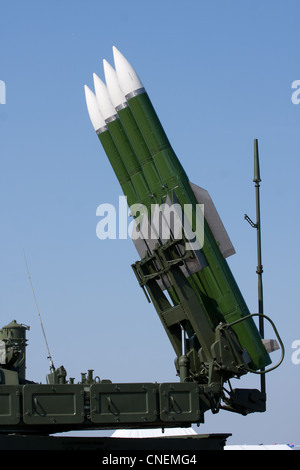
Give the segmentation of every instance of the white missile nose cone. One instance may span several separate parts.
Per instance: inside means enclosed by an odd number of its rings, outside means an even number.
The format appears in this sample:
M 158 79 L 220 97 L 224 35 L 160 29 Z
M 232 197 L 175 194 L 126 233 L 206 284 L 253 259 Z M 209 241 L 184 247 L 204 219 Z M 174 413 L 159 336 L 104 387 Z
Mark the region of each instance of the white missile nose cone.
M 121 89 L 119 84 L 117 74 L 114 68 L 104 59 L 103 62 L 104 71 L 107 88 L 110 98 L 114 107 L 116 108 L 121 105 L 127 102 L 124 94 Z
M 116 115 L 116 111 L 110 99 L 107 88 L 103 81 L 94 73 L 93 75 L 95 91 L 100 111 L 105 120 L 109 119 L 112 116 Z
M 95 130 L 96 131 L 105 126 L 106 124 L 104 119 L 100 112 L 96 96 L 95 95 L 86 85 L 84 85 L 85 95 L 87 107 L 90 119 Z
M 113 52 L 116 71 L 118 79 L 121 89 L 126 97 L 130 93 L 144 87 L 140 79 L 131 65 L 115 46 L 113 46 Z

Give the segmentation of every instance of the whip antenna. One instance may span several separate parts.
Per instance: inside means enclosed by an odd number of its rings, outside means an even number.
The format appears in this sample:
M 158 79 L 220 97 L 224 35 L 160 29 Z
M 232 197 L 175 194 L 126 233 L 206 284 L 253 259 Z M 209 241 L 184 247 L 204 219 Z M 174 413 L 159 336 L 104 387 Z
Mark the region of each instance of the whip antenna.
M 264 322 L 263 295 L 263 291 L 262 276 L 263 270 L 262 259 L 261 236 L 261 227 L 260 204 L 260 184 L 261 180 L 260 176 L 259 157 L 258 144 L 258 140 L 254 138 L 254 177 L 253 182 L 255 183 L 256 205 L 256 223 L 253 222 L 247 214 L 245 214 L 245 218 L 250 225 L 257 230 L 257 268 L 256 272 L 258 275 L 258 308 L 260 316 L 259 317 L 259 331 L 263 340 L 264 338 Z M 262 374 L 261 379 L 261 388 L 262 392 L 266 393 L 266 387 L 265 376 L 266 375 Z
M 32 291 L 39 319 L 46 346 L 48 354 L 47 358 L 48 358 L 50 365 L 50 371 L 54 373 L 55 368 L 52 359 L 50 352 L 49 346 L 47 340 L 45 331 L 40 313 L 38 305 L 33 286 L 29 271 L 28 265 L 24 249 L 23 250 L 24 258 L 27 272 Z

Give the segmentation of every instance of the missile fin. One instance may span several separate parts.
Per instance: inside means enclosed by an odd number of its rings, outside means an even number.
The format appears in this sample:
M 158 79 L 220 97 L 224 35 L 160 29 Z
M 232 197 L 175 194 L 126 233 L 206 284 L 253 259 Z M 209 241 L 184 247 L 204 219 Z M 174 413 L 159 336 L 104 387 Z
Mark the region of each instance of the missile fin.
M 218 242 L 220 250 L 224 258 L 226 258 L 236 253 L 232 243 L 229 237 L 221 219 L 209 194 L 206 190 L 190 182 L 191 187 L 194 193 L 196 198 L 199 203 L 204 204 L 204 210 L 205 218 L 216 241 Z
M 272 339 L 262 339 L 262 342 L 265 348 L 268 353 L 271 353 L 275 351 L 280 349 L 279 345 L 277 341 L 278 340 Z

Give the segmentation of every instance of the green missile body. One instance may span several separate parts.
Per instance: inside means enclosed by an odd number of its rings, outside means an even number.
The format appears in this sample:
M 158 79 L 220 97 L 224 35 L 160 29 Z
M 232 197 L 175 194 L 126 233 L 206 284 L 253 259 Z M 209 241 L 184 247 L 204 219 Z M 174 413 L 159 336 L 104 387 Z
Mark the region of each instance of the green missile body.
M 138 196 L 133 185 L 129 174 L 123 162 L 119 152 L 114 142 L 103 117 L 100 112 L 95 94 L 85 85 L 85 93 L 87 106 L 90 118 L 94 128 L 102 145 L 119 182 L 123 192 L 127 196 L 127 200 L 129 205 L 136 203 Z
M 116 71 L 120 86 L 126 98 L 131 111 L 149 150 L 169 195 L 173 191 L 182 208 L 186 204 L 196 204 L 202 202 L 197 200 L 192 190 L 187 176 L 170 144 L 163 128 L 142 83 L 132 67 L 118 50 L 114 47 L 114 56 Z M 249 315 L 250 313 L 228 265 L 222 254 L 207 222 L 205 221 L 204 243 L 202 248 L 207 264 L 196 276 L 191 276 L 191 284 L 196 285 L 196 290 L 205 306 L 214 326 L 216 321 L 222 320 L 229 323 Z M 257 327 L 251 318 L 234 326 L 235 331 L 243 348 L 246 348 L 251 358 L 251 366 L 255 369 L 259 369 L 269 364 L 270 359 L 262 343 Z

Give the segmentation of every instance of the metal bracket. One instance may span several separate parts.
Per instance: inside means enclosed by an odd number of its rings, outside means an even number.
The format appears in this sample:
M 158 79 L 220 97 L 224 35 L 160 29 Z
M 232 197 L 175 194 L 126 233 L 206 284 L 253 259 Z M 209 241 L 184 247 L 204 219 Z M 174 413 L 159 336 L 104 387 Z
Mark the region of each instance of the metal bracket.
M 244 219 L 248 222 L 250 226 L 257 229 L 258 228 L 258 224 L 253 222 L 251 218 L 246 214 L 244 214 Z

